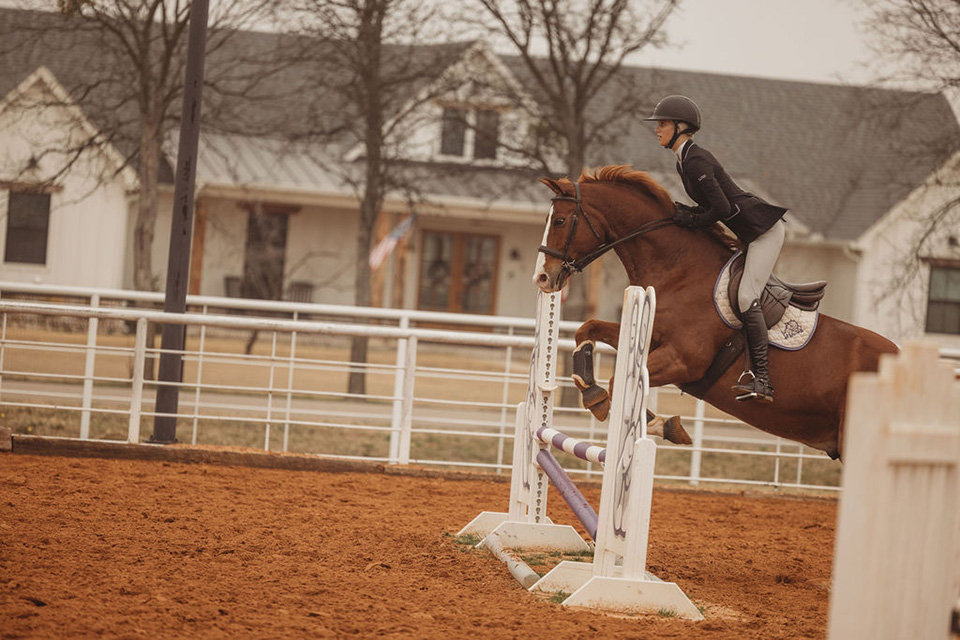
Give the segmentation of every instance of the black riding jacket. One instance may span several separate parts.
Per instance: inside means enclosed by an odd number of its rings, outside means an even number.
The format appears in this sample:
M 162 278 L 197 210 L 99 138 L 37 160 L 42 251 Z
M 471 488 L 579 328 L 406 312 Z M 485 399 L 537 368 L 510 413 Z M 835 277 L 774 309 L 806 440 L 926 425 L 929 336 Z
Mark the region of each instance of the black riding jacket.
M 696 215 L 696 226 L 705 226 L 721 220 L 744 244 L 748 244 L 773 226 L 788 210 L 768 203 L 760 198 L 742 190 L 731 178 L 712 154 L 690 140 L 682 150 L 682 162 L 677 162 L 677 169 L 686 192 L 698 205 L 690 210 Z

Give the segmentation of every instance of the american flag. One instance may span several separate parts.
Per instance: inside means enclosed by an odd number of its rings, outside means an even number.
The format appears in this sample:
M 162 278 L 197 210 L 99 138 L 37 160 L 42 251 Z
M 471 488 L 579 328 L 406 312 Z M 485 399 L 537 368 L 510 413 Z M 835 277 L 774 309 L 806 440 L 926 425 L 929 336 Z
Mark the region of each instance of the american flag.
M 410 215 L 402 222 L 398 225 L 374 247 L 369 256 L 369 263 L 371 270 L 376 270 L 390 254 L 400 239 L 402 239 L 410 229 L 414 220 L 414 215 Z

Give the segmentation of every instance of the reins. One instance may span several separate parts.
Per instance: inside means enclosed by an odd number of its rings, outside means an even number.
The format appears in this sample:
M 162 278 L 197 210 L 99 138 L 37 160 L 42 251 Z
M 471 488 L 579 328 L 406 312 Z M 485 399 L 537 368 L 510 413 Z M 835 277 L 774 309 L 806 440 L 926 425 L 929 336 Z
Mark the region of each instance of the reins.
M 674 224 L 672 217 L 658 219 L 646 223 L 622 237 L 610 242 L 603 242 L 600 235 L 583 208 L 579 182 L 574 182 L 575 190 L 575 197 L 562 195 L 552 198 L 551 202 L 562 201 L 574 202 L 576 206 L 563 252 L 557 251 L 544 245 L 539 246 L 538 251 L 561 260 L 563 269 L 569 273 L 580 272 L 591 263 L 618 245 L 646 233 Z M 569 250 L 576 232 L 579 215 L 582 215 L 588 226 L 601 244 L 593 251 L 576 260 L 570 260 Z

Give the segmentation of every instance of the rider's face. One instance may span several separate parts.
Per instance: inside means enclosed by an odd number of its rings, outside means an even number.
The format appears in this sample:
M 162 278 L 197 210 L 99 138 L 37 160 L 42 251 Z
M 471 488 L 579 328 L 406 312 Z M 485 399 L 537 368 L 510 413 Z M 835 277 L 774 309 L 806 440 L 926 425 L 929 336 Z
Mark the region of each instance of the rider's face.
M 670 120 L 658 120 L 656 125 L 655 132 L 658 142 L 662 146 L 666 146 L 669 142 L 674 133 L 674 121 Z

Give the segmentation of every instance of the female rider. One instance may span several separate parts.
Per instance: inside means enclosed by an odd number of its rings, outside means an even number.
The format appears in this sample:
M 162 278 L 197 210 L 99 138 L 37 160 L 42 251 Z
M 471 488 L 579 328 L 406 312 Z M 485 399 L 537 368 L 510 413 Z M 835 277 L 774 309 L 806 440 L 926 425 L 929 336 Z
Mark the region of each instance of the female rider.
M 701 127 L 701 115 L 698 107 L 690 98 L 673 94 L 661 100 L 646 120 L 658 122 L 655 131 L 660 145 L 673 151 L 677 157 L 677 169 L 687 194 L 698 206 L 691 207 L 678 203 L 674 219 L 677 225 L 688 228 L 704 227 L 720 221 L 736 234 L 746 248 L 744 273 L 738 291 L 738 303 L 748 347 L 749 364 L 733 388 L 739 400 L 773 401 L 774 390 L 769 379 L 767 330 L 759 300 L 781 250 L 785 233 L 782 218 L 787 210 L 771 204 L 740 189 L 712 154 L 694 143 L 693 136 Z

